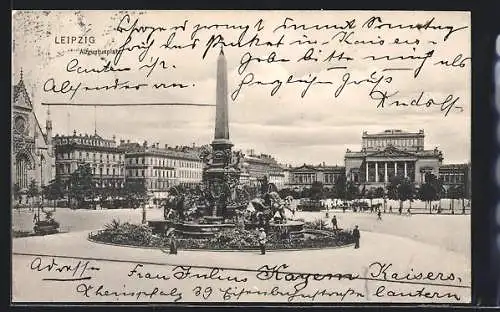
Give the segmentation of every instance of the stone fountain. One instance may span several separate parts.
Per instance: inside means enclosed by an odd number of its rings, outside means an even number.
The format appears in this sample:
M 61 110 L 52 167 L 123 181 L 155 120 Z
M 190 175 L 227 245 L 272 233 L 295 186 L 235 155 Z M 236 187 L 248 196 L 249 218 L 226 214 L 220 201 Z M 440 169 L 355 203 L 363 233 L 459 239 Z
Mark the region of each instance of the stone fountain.
M 211 151 L 204 156 L 205 166 L 203 174 L 203 187 L 205 192 L 206 204 L 207 207 L 199 207 L 206 212 L 208 209 L 208 214 L 204 216 L 197 222 L 184 222 L 175 228 L 184 236 L 202 237 L 212 235 L 221 230 L 235 227 L 234 222 L 227 220 L 229 216 L 228 208 L 232 210 L 236 208 L 230 205 L 234 198 L 235 189 L 238 184 L 240 175 L 240 170 L 233 159 L 232 144 L 230 140 L 229 133 L 228 102 L 227 69 L 227 62 L 222 48 L 217 61 L 216 111 L 214 138 L 211 144 Z
M 213 236 L 217 232 L 237 227 L 237 211 L 242 212 L 252 201 L 257 208 L 253 217 L 265 215 L 265 222 L 251 221 L 245 223 L 244 228 L 254 228 L 263 226 L 271 233 L 285 229 L 292 233 L 298 233 L 302 231 L 303 222 L 295 221 L 274 222 L 273 214 L 281 204 L 281 200 L 275 191 L 272 202 L 264 199 L 268 199 L 271 192 L 268 187 L 267 179 L 261 183 L 262 189 L 260 193 L 260 198 L 243 200 L 237 198 L 238 189 L 243 155 L 232 151 L 233 144 L 230 140 L 229 131 L 228 102 L 227 67 L 226 59 L 222 48 L 217 61 L 216 111 L 214 139 L 210 145 L 211 149 L 204 150 L 200 155 L 205 164 L 202 181 L 202 195 L 198 196 L 196 202 L 204 202 L 196 205 L 199 217 L 194 220 L 181 219 L 173 225 L 181 237 L 198 238 L 205 238 Z M 178 194 L 177 199 L 169 206 L 184 215 L 184 195 Z M 163 232 L 168 225 L 168 220 L 149 222 L 150 226 L 157 229 L 156 232 Z M 280 212 L 282 217 L 285 215 Z

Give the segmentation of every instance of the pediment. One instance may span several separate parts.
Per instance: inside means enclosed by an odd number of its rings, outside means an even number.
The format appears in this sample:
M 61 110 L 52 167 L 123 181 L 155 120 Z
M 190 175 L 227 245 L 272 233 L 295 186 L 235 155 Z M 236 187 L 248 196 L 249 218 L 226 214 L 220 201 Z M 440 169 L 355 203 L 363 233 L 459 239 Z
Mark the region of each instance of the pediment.
M 305 164 L 299 167 L 294 168 L 292 171 L 295 172 L 308 172 L 315 171 L 317 170 L 313 167 Z
M 413 153 L 401 150 L 391 146 L 390 146 L 382 150 L 367 154 L 367 157 L 414 157 L 417 156 Z

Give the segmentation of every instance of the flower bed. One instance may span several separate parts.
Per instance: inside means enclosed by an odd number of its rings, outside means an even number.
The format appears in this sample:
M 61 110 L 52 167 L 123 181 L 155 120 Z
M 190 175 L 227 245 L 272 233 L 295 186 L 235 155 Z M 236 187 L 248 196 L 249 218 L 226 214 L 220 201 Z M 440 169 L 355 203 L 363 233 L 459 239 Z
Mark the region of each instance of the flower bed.
M 169 237 L 162 235 L 154 235 L 148 226 L 125 223 L 121 224 L 114 220 L 111 224 L 107 225 L 102 231 L 90 235 L 89 238 L 95 241 L 114 244 L 144 247 L 149 247 L 166 248 L 169 244 Z M 258 240 L 259 232 L 235 228 L 216 233 L 213 237 L 206 239 L 197 239 L 177 238 L 178 249 L 196 249 L 219 250 L 254 250 L 259 248 L 259 244 Z M 306 235 L 303 237 L 292 237 L 284 239 L 280 239 L 274 235 L 268 235 L 268 240 L 266 245 L 267 249 L 291 249 L 314 248 L 323 248 L 343 246 L 353 243 L 354 241 L 351 233 L 343 231 L 333 231 L 328 235 Z

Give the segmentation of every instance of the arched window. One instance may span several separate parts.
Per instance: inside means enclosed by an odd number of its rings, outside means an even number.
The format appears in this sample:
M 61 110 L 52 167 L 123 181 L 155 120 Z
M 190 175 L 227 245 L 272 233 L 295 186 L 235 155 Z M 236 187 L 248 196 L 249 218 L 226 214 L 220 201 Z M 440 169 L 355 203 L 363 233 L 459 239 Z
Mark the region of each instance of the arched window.
M 16 182 L 22 190 L 22 188 L 26 188 L 28 187 L 30 182 L 29 175 L 29 171 L 33 169 L 33 165 L 31 160 L 29 156 L 24 153 L 21 153 L 16 156 Z

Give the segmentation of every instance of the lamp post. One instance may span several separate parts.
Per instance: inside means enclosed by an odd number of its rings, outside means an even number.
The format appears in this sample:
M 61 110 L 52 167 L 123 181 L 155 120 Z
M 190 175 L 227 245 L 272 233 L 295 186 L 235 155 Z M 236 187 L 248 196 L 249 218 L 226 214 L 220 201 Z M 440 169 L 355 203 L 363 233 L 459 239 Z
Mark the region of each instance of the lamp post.
M 40 221 L 40 209 L 43 204 L 43 193 L 44 189 L 43 172 L 43 163 L 44 159 L 42 150 L 46 149 L 48 148 L 45 148 L 39 147 L 35 153 L 35 155 L 40 157 L 40 164 L 39 162 L 40 170 L 40 190 L 41 188 L 40 197 L 40 203 L 38 204 L 37 211 L 37 221 Z

